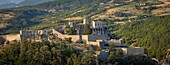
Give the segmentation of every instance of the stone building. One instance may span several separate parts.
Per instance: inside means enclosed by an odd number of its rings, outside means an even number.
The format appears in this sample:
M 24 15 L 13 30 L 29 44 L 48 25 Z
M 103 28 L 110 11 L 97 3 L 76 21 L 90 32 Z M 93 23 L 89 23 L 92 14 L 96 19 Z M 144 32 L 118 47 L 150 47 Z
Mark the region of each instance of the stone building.
M 92 21 L 90 25 L 90 23 L 88 19 L 84 19 L 83 21 L 83 25 L 82 23 L 76 24 L 72 23 L 74 22 L 69 22 L 69 27 L 66 28 L 73 28 L 77 33 L 78 35 L 78 31 L 77 30 L 81 30 L 82 33 L 84 30 L 84 25 L 89 25 L 90 27 L 91 32 L 90 30 L 92 36 L 93 35 L 108 35 L 110 33 L 107 27 L 103 25 L 103 22 L 99 21 Z M 78 29 L 78 28 L 79 28 L 80 29 Z
M 79 36 L 79 40 L 75 41 L 78 43 L 83 43 L 82 36 L 82 35 L 84 28 L 84 24 L 77 24 L 75 27 L 75 29 L 77 33 Z
M 84 29 L 84 24 L 79 24 L 75 25 L 74 29 L 76 30 L 77 34 L 82 34 Z
M 19 34 L 10 34 L 8 35 L 3 35 L 3 38 L 7 39 L 5 40 L 8 41 L 20 41 L 21 39 Z
M 37 31 L 29 30 L 21 30 L 20 32 L 22 40 L 23 38 L 27 38 L 38 39 L 40 39 L 40 35 L 42 35 L 42 30 Z
M 21 40 L 25 38 L 26 39 L 40 40 L 48 40 L 49 38 L 53 38 L 54 37 L 53 33 L 54 32 L 50 29 L 46 30 L 21 30 L 20 33 Z
M 107 50 L 101 50 L 97 56 L 100 62 L 101 61 L 106 61 L 108 59 L 110 52 Z
M 56 35 L 57 33 L 58 35 L 58 37 L 63 39 L 65 38 L 69 38 L 71 37 L 73 42 L 82 41 L 87 44 L 91 44 L 98 45 L 98 42 L 100 42 L 96 40 L 105 40 L 109 38 L 108 33 L 109 35 L 109 29 L 108 31 L 107 27 L 103 26 L 103 23 L 98 21 L 93 21 L 90 23 L 88 19 L 84 19 L 83 22 L 83 23 L 76 24 L 72 22 L 69 22 L 68 25 L 65 26 L 65 27 L 58 29 L 58 28 L 54 30 Z M 84 27 L 87 25 L 88 25 L 90 29 L 90 34 L 86 34 L 82 35 L 83 32 L 86 31 L 88 31 L 84 29 L 86 28 Z M 70 28 L 72 28 L 76 34 L 70 35 L 68 33 Z M 62 32 L 63 30 L 64 32 L 64 33 Z
M 114 43 L 115 47 L 115 49 L 119 50 L 120 53 L 124 55 L 144 55 L 145 57 L 144 48 L 138 47 L 133 47 L 129 46 L 124 43 L 123 43 L 121 39 L 119 40 L 111 39 L 113 40 L 104 40 L 100 42 L 99 47 L 102 49 L 106 49 L 110 47 L 108 46 L 112 43 Z
M 145 57 L 144 48 L 138 47 L 128 47 L 126 48 L 121 48 L 123 52 L 124 55 L 144 55 Z
M 88 18 L 84 18 L 86 19 L 83 19 L 83 24 L 90 24 L 90 23 Z
M 92 21 L 92 28 L 102 28 L 103 26 L 103 22 L 99 21 Z
M 109 33 L 109 32 L 108 28 L 103 25 L 103 22 L 97 21 L 92 21 L 92 28 L 91 26 L 92 34 L 95 35 L 108 35 Z
M 69 26 L 72 27 L 76 26 L 75 25 L 75 23 L 73 22 L 69 22 Z

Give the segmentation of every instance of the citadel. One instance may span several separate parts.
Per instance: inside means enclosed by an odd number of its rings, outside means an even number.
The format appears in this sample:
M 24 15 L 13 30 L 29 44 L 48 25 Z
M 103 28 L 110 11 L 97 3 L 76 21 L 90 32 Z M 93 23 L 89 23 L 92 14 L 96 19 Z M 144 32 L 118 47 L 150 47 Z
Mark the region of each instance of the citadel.
M 37 41 L 41 41 L 46 40 L 50 41 L 51 40 L 55 41 L 56 38 L 58 38 L 62 40 L 68 38 L 70 38 L 72 42 L 74 42 L 76 44 L 85 44 L 97 46 L 101 48 L 102 49 L 98 55 L 98 57 L 102 59 L 103 60 L 107 60 L 107 58 L 109 55 L 109 50 L 106 49 L 108 49 L 110 44 L 114 43 L 115 47 L 115 49 L 119 50 L 123 55 L 142 55 L 146 56 L 146 54 L 144 52 L 144 48 L 129 46 L 124 43 L 121 39 L 111 39 L 111 34 L 109 30 L 106 26 L 104 26 L 102 21 L 97 21 L 95 20 L 91 22 L 87 19 L 85 19 L 84 18 L 83 23 L 78 23 L 78 24 L 71 22 L 64 26 L 60 26 L 59 28 L 54 29 L 36 30 L 22 30 L 21 29 L 20 34 L 14 35 L 5 35 L 3 36 L 6 40 L 11 41 L 15 40 L 20 41 L 24 39 L 27 39 Z M 57 44 L 57 41 L 56 42 Z

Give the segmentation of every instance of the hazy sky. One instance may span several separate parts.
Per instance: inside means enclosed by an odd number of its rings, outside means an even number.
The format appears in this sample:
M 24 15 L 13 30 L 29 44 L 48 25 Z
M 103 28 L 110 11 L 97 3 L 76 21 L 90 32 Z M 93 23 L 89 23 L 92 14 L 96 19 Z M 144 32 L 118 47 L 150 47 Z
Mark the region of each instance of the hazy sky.
M 0 5 L 10 3 L 19 3 L 25 0 L 0 0 Z

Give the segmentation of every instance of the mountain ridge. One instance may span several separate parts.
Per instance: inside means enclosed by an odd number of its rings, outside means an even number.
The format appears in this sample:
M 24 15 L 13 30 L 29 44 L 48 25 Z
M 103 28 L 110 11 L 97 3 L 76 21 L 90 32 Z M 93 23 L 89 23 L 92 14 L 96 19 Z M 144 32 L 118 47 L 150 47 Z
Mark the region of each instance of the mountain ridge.
M 50 1 L 56 1 L 54 0 L 27 0 L 23 1 L 19 3 L 9 3 L 0 5 L 0 9 L 12 8 L 19 7 L 28 6 L 35 5 L 43 3 Z

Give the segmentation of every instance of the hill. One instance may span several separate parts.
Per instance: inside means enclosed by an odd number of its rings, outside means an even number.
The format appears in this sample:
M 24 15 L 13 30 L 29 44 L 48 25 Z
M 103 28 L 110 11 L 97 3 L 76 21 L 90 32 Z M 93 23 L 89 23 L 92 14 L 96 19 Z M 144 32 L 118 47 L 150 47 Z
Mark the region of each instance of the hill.
M 18 4 L 18 6 L 27 6 L 39 4 L 50 1 L 55 1 L 53 0 L 26 0 Z
M 170 7 L 169 2 L 160 0 L 138 0 L 134 1 L 124 0 L 57 0 L 53 1 L 50 1 L 43 3 L 35 5 L 29 6 L 20 7 L 0 10 L 0 35 L 9 34 L 14 34 L 19 33 L 19 30 L 26 29 L 33 29 L 31 30 L 38 29 L 42 29 L 55 28 L 62 25 L 66 25 L 69 22 L 82 22 L 82 19 L 88 17 L 94 20 L 104 21 L 104 24 L 108 26 L 112 33 L 114 31 L 118 31 L 114 34 L 116 34 L 123 38 L 123 39 L 126 43 L 127 44 L 135 46 L 138 46 L 146 48 L 147 54 L 151 57 L 155 57 L 159 59 L 161 59 L 165 58 L 166 50 L 168 48 L 170 48 L 168 44 L 169 37 L 169 23 L 168 23 L 170 16 L 165 16 L 170 14 Z M 25 1 L 21 3 L 31 3 L 31 2 Z M 162 16 L 164 17 L 156 17 L 158 16 Z M 33 2 L 32 0 L 28 0 L 32 2 Z M 37 1 L 35 3 L 39 1 L 35 0 Z
M 0 5 L 0 9 L 10 8 L 15 7 L 18 5 L 14 3 L 9 3 L 7 4 Z
M 13 31 L 10 26 L 17 28 L 13 30 L 17 31 L 22 28 L 23 29 L 40 29 L 53 28 L 63 24 L 69 21 L 80 22 L 81 22 L 83 18 L 89 17 L 94 20 L 97 20 L 106 21 L 110 23 L 115 23 L 115 22 L 119 24 L 119 22 L 124 24 L 125 23 L 129 21 L 140 20 L 156 16 L 160 16 L 169 15 L 170 13 L 170 9 L 169 5 L 161 6 L 156 6 L 166 3 L 166 4 L 169 2 L 165 1 L 155 1 L 149 0 L 144 2 L 138 1 L 128 1 L 128 0 L 120 2 L 119 0 L 118 2 L 115 0 L 65 0 L 59 1 L 61 0 L 54 0 L 56 1 L 51 1 L 36 5 L 30 6 L 19 7 L 15 8 L 7 9 L 0 10 L 0 15 L 2 15 L 0 19 L 2 24 L 4 24 L 4 23 L 8 25 L 4 26 L 6 25 L 3 25 L 3 27 L 8 27 L 10 29 L 4 28 L 0 28 L 1 31 L 4 30 L 3 32 L 0 32 L 2 34 L 8 33 L 6 31 L 7 31 L 11 30 L 9 33 L 11 33 L 11 31 Z M 27 18 L 28 18 L 26 22 L 25 20 L 25 24 L 29 23 L 33 23 L 35 25 L 26 25 L 20 24 L 18 23 L 17 26 L 13 25 L 11 25 L 11 20 L 14 20 L 14 22 L 19 22 L 23 21 L 23 20 Z M 31 14 L 36 12 L 38 12 L 36 11 L 42 12 L 46 12 L 46 14 L 41 15 Z M 22 16 L 25 12 L 26 12 L 27 16 L 22 17 L 23 18 L 22 20 L 16 17 Z M 31 18 L 27 17 L 28 16 L 35 16 Z M 6 15 L 10 15 L 11 16 L 6 16 Z M 34 23 L 36 22 L 37 24 Z M 25 27 L 20 27 L 23 26 Z
M 68 10 L 76 8 L 87 5 L 92 4 L 98 4 L 103 2 L 107 2 L 110 0 L 101 1 L 103 0 L 65 0 L 59 1 L 61 0 L 54 0 L 56 1 L 51 1 L 40 4 L 27 7 L 16 8 L 19 9 L 36 9 L 47 10 L 51 9 L 60 10 Z
M 28 6 L 35 5 L 43 3 L 50 1 L 55 1 L 53 0 L 25 0 L 21 2 L 16 4 L 17 3 L 9 3 L 0 5 L 0 9 L 13 8 L 17 7 Z
M 48 42 L 50 41 L 38 42 L 29 41 L 25 40 L 27 41 L 17 42 L 12 42 L 12 44 L 8 44 L 3 46 L 1 44 L 0 47 L 0 64 L 2 65 L 6 64 L 7 65 L 13 64 L 12 65 L 33 65 L 98 65 L 102 64 L 111 65 L 117 64 L 124 65 L 146 65 L 144 64 L 151 65 L 158 65 L 148 57 L 138 55 L 136 56 L 123 56 L 123 59 L 121 55 L 122 54 L 117 54 L 117 55 L 112 53 L 109 56 L 108 60 L 107 60 L 104 62 L 101 61 L 95 56 L 99 55 L 95 53 L 96 50 L 91 47 L 95 47 L 96 46 L 80 44 L 75 44 L 68 41 L 70 40 L 61 41 L 57 41 L 60 43 Z M 86 49 L 80 50 L 83 48 L 92 48 L 90 49 Z M 81 49 L 78 49 L 79 47 Z M 76 48 L 77 46 L 78 48 Z
M 146 49 L 148 56 L 153 57 L 155 57 L 159 59 L 164 59 L 167 53 L 166 53 L 168 48 L 170 48 L 170 43 L 169 45 L 170 40 L 170 36 L 169 38 L 170 32 L 169 34 L 170 30 L 170 25 L 169 20 L 170 22 L 170 16 L 164 16 L 160 17 L 156 17 L 142 21 L 138 21 L 130 23 L 127 24 L 121 27 L 116 34 L 122 37 L 123 40 L 128 44 L 133 46 L 142 47 L 146 48 Z
M 56 26 L 56 22 L 55 23 L 55 24 L 51 22 L 57 21 L 59 21 L 62 19 L 60 18 L 65 18 L 65 16 L 75 11 L 77 11 L 77 8 L 80 8 L 86 6 L 90 6 L 90 5 L 94 7 L 93 5 L 95 5 L 95 6 L 103 2 L 104 4 L 104 2 L 108 2 L 110 0 L 103 0 L 105 1 L 101 0 L 64 0 L 60 1 L 56 0 L 57 1 L 52 1 L 45 3 L 32 6 L 18 7 L 19 8 L 6 9 L 0 10 L 0 15 L 4 15 L 0 18 L 1 22 L 0 23 L 5 23 L 9 25 L 5 27 L 7 28 L 0 28 L 0 34 L 17 33 L 18 33 L 17 30 L 18 32 L 21 28 L 24 29 L 34 26 L 36 26 L 30 29 L 42 29 L 52 27 L 54 26 L 52 25 Z M 11 15 L 9 16 L 13 18 L 10 18 L 6 17 L 5 15 Z M 50 12 L 51 9 L 53 9 L 56 11 L 54 12 Z M 51 20 L 51 18 L 55 18 L 52 16 L 56 16 L 54 17 L 57 19 Z M 50 25 L 45 25 L 48 23 Z M 61 22 L 62 25 L 64 23 L 62 22 Z M 58 26 L 60 23 L 57 23 Z

